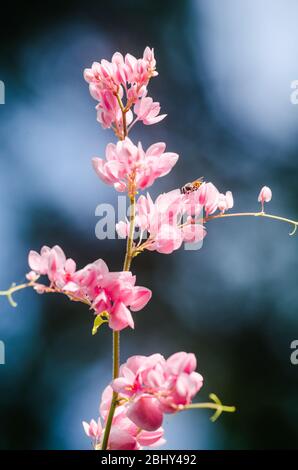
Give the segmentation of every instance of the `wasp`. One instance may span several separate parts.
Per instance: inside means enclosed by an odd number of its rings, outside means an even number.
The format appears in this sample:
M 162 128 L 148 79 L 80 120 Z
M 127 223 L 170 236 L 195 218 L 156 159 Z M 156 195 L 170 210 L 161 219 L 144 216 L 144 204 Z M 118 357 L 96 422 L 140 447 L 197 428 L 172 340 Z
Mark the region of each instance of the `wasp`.
M 197 190 L 198 190 L 203 183 L 203 178 L 205 177 L 201 177 L 192 182 L 186 183 L 180 190 L 182 194 L 188 194 Z

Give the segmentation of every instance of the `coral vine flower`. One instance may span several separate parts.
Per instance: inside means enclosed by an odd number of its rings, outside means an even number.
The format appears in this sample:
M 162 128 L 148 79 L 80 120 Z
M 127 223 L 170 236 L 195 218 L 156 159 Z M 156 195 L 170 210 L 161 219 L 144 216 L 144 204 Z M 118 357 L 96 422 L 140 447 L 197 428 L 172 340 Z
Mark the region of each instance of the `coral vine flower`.
M 264 186 L 260 191 L 258 198 L 258 202 L 261 202 L 262 208 L 263 213 L 264 211 L 264 203 L 266 202 L 270 202 L 272 198 L 272 192 L 270 188 L 266 186 Z
M 228 191 L 224 194 L 220 193 L 213 183 L 209 182 L 204 182 L 197 191 L 192 192 L 184 194 L 184 203 L 189 207 L 188 211 L 190 215 L 196 215 L 200 209 L 204 209 L 207 217 L 212 214 L 218 210 L 223 213 L 228 210 L 232 208 L 234 204 L 232 192 Z
M 156 429 L 155 431 L 151 432 L 138 428 L 135 424 L 126 417 L 125 411 L 123 411 L 114 418 L 109 440 L 108 450 L 141 450 L 144 446 L 149 447 L 156 447 L 162 445 L 165 441 L 163 437 L 164 432 L 162 428 Z M 97 424 L 94 419 L 88 423 L 84 421 L 82 423 L 86 434 L 91 440 L 95 449 L 99 450 L 101 448 L 101 444 L 104 434 L 104 429 L 99 419 Z
M 114 54 L 110 62 L 104 59 L 100 63 L 96 62 L 93 62 L 92 67 L 84 69 L 84 78 L 88 83 L 93 85 L 93 89 L 102 90 L 108 90 L 112 92 L 117 92 L 120 86 L 125 86 L 129 85 L 131 90 L 130 95 L 131 97 L 134 91 L 137 97 L 140 91 L 144 92 L 145 90 L 141 88 L 147 85 L 151 77 L 157 76 L 156 67 L 156 62 L 153 49 L 147 47 L 144 51 L 143 58 L 137 59 L 129 53 L 124 58 L 121 53 L 117 52 Z
M 202 225 L 204 209 L 207 217 L 212 214 L 217 210 L 224 212 L 233 207 L 233 197 L 231 192 L 227 191 L 225 195 L 220 193 L 212 183 L 203 183 L 201 187 L 196 191 L 184 194 L 179 190 L 175 190 L 159 195 L 154 203 L 149 194 L 140 196 L 136 203 L 136 226 L 139 230 L 140 234 L 140 239 L 137 247 L 141 250 L 145 249 L 165 254 L 169 254 L 180 248 L 183 242 L 194 243 L 202 241 L 206 234 L 205 227 Z M 116 226 L 119 237 L 124 238 L 128 237 L 128 222 L 120 221 Z M 148 239 L 141 244 L 142 240 L 148 235 Z
M 140 243 L 147 233 L 149 234 L 148 238 L 144 243 L 144 248 L 151 251 L 155 251 L 165 254 L 169 254 L 180 248 L 183 242 L 189 242 L 189 243 L 201 241 L 205 235 L 205 230 L 200 221 L 189 216 L 191 209 L 188 198 L 181 194 L 179 190 L 175 190 L 170 192 L 159 195 L 154 203 L 149 194 L 140 196 L 137 201 L 136 206 L 136 226 L 140 231 Z M 128 228 L 126 223 L 122 221 L 116 227 L 118 233 L 120 237 L 126 237 Z M 196 215 L 201 218 L 202 205 L 196 205 Z
M 147 93 L 147 86 L 151 77 L 157 76 L 156 67 L 156 62 L 153 49 L 146 47 L 142 58 L 137 59 L 129 53 L 124 57 L 118 51 L 114 54 L 110 62 L 104 59 L 100 63 L 94 62 L 91 68 L 84 69 L 84 78 L 89 84 L 89 89 L 91 96 L 99 102 L 96 107 L 97 113 L 97 120 L 102 124 L 103 128 L 112 128 L 119 137 L 125 137 L 123 126 L 123 109 L 125 109 L 125 117 L 127 126 L 133 121 L 133 114 L 130 108 L 134 105 L 134 110 L 136 117 L 134 122 L 141 121 L 147 125 L 155 124 L 163 119 L 167 115 L 162 115 L 158 116 L 160 111 L 160 106 L 158 102 L 153 102 L 152 98 L 146 97 Z M 126 104 L 118 104 L 125 98 Z
M 218 208 L 219 201 L 220 197 L 220 194 L 216 187 L 210 182 L 208 183 L 203 183 L 197 192 L 198 194 L 199 203 L 203 205 L 207 216 L 214 213 Z M 195 193 L 193 193 L 194 195 L 195 197 Z
M 97 423 L 93 418 L 90 422 L 90 423 L 83 421 L 83 425 L 86 435 L 92 439 L 97 440 L 95 441 L 99 440 L 102 433 L 102 427 L 100 419 L 99 418 Z
M 72 276 L 76 269 L 76 264 L 71 258 L 67 259 L 62 249 L 57 245 L 52 248 L 45 246 L 42 247 L 40 254 L 32 250 L 29 252 L 28 261 L 30 267 L 36 274 L 43 275 L 47 275 L 49 279 L 52 283 L 56 283 L 61 287 L 71 280 Z
M 138 189 L 144 189 L 150 186 L 154 183 L 155 179 L 168 174 L 179 158 L 176 153 L 164 152 L 166 147 L 165 143 L 157 143 L 152 145 L 144 152 L 141 143 L 135 146 L 127 136 L 123 141 L 120 141 L 116 144 L 109 143 L 106 148 L 106 160 L 99 158 L 93 158 L 93 166 L 100 179 L 106 183 L 113 186 L 118 191 L 127 191 L 134 194 Z
M 76 300 L 88 300 L 92 308 L 97 315 L 104 313 L 108 315 L 109 325 L 113 330 L 119 331 L 129 326 L 134 329 L 134 322 L 130 311 L 140 311 L 149 301 L 152 294 L 150 290 L 144 287 L 135 285 L 136 277 L 130 272 L 110 272 L 105 262 L 100 259 L 84 267 L 83 269 L 76 271 L 76 263 L 71 259 L 67 259 L 62 249 L 58 245 L 51 248 L 44 246 L 41 250 L 40 254 L 34 251 L 30 251 L 28 259 L 29 265 L 32 270 L 29 274 L 30 279 L 36 279 L 38 275 L 47 275 L 51 283 L 49 288 L 62 292 L 73 294 Z M 45 291 L 47 287 L 42 284 L 35 284 L 37 291 L 41 293 Z
M 166 359 L 160 354 L 154 354 L 150 356 L 131 356 L 125 364 L 121 365 L 119 377 L 112 382 L 112 386 L 108 386 L 103 392 L 100 407 L 100 416 L 106 424 L 113 390 L 118 393 L 118 405 L 114 414 L 109 442 L 109 450 L 116 449 L 136 450 L 146 446 L 156 446 L 164 443 L 162 424 L 164 413 L 174 413 L 182 410 L 187 405 L 191 403 L 193 398 L 203 385 L 203 377 L 195 371 L 197 364 L 196 358 L 193 353 L 179 352 Z M 91 439 L 95 448 L 100 449 L 104 432 L 99 421 L 92 420 L 89 424 L 83 421 L 83 425 L 86 433 Z
M 151 125 L 159 122 L 165 118 L 167 114 L 159 115 L 160 109 L 160 104 L 157 102 L 153 102 L 152 98 L 143 96 L 134 106 L 134 112 L 138 118 L 134 121 L 142 121 L 146 125 Z
M 219 197 L 218 206 L 218 210 L 223 213 L 227 210 L 233 208 L 234 203 L 233 198 L 231 191 L 228 191 L 224 194 L 220 194 Z
M 170 356 L 167 361 L 161 354 L 155 354 L 149 357 L 139 356 L 134 356 L 127 361 L 121 368 L 119 377 L 112 382 L 112 388 L 122 396 L 129 397 L 127 416 L 138 426 L 146 430 L 151 431 L 161 426 L 163 413 L 174 413 L 184 406 L 191 403 L 192 399 L 200 389 L 203 383 L 203 377 L 195 371 L 197 364 L 195 356 L 184 352 L 180 352 Z
M 138 427 L 147 431 L 153 431 L 157 430 L 161 426 L 163 419 L 163 415 L 158 399 L 154 398 L 149 395 L 144 395 L 135 400 L 128 409 L 127 413 L 127 417 Z

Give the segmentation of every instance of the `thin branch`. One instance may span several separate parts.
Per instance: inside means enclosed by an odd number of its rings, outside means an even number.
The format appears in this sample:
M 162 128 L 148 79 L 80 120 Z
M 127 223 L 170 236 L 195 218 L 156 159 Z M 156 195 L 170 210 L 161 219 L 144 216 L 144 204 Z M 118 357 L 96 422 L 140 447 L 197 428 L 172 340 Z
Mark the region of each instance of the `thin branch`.
M 223 412 L 235 412 L 236 410 L 235 406 L 229 406 L 223 405 L 219 398 L 214 394 L 213 393 L 209 395 L 209 397 L 214 402 L 197 403 L 193 403 L 182 407 L 180 408 L 184 410 L 191 409 L 211 409 L 216 410 L 214 414 L 211 416 L 210 421 L 215 422 Z
M 214 219 L 224 218 L 231 217 L 240 217 L 245 216 L 262 217 L 280 221 L 287 223 L 293 226 L 293 230 L 289 233 L 290 236 L 294 235 L 297 229 L 298 223 L 298 221 L 296 221 L 286 218 L 270 214 L 268 214 L 262 211 L 263 212 L 251 212 L 235 213 L 219 214 L 212 216 L 208 216 L 204 218 L 204 222 L 207 222 Z
M 70 300 L 83 303 L 91 307 L 91 302 L 86 298 L 79 297 L 75 296 L 72 292 L 62 290 L 62 289 L 55 288 L 34 282 L 30 282 L 18 285 L 14 284 L 8 289 L 0 292 L 0 296 L 7 296 L 8 300 L 13 307 L 17 307 L 17 304 L 12 297 L 14 293 L 20 290 L 30 287 L 37 289 L 42 287 L 42 293 L 57 293 L 66 295 Z

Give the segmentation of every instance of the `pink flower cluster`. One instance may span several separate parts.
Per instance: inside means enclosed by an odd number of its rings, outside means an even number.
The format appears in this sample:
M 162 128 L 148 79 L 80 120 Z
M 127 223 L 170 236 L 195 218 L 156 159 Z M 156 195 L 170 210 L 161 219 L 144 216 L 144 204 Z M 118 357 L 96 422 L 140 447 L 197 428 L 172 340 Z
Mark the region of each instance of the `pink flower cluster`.
M 103 128 L 108 128 L 112 127 L 118 136 L 123 136 L 123 111 L 125 108 L 126 120 L 126 125 L 132 124 L 133 118 L 133 114 L 130 108 L 134 105 L 133 109 L 136 116 L 134 123 L 140 121 L 147 125 L 154 124 L 162 120 L 167 115 L 159 115 L 160 110 L 160 106 L 158 102 L 153 102 L 152 98 L 147 97 L 147 86 L 150 79 L 158 74 L 156 71 L 156 62 L 153 49 L 146 47 L 142 58 L 137 59 L 129 53 L 124 56 L 118 52 L 114 54 L 110 62 L 104 59 L 100 63 L 94 62 L 91 68 L 84 69 L 84 78 L 89 84 L 90 95 L 99 102 L 96 107 L 97 113 L 97 120 L 102 124 Z M 126 106 L 119 105 L 119 99 L 122 103 L 125 94 Z
M 141 430 L 130 420 L 125 415 L 125 413 L 119 413 L 114 417 L 109 439 L 108 450 L 140 450 L 144 447 L 156 447 L 165 443 L 163 436 L 164 432 L 162 428 L 152 432 Z M 105 429 L 103 428 L 100 417 L 97 422 L 93 419 L 88 423 L 84 421 L 83 426 L 86 434 L 92 441 L 93 445 L 96 450 L 100 450 L 101 446 L 101 442 L 103 438 Z
M 165 152 L 166 145 L 163 143 L 157 143 L 152 145 L 144 152 L 141 143 L 135 146 L 127 136 L 124 141 L 120 141 L 116 144 L 111 143 L 106 146 L 106 160 L 98 158 L 93 158 L 93 166 L 97 174 L 106 184 L 113 185 L 117 191 L 127 191 L 131 194 L 135 194 L 138 189 L 144 189 L 152 185 L 156 178 L 164 176 L 168 174 L 177 161 L 179 156 L 175 153 Z
M 225 195 L 220 193 L 212 183 L 203 183 L 198 190 L 183 195 L 180 190 L 174 190 L 170 192 L 159 195 L 154 203 L 149 194 L 140 196 L 137 201 L 136 206 L 136 227 L 138 227 L 140 232 L 140 240 L 139 245 L 144 249 L 161 253 L 168 254 L 180 248 L 183 242 L 190 243 L 194 243 L 202 241 L 206 233 L 205 227 L 203 225 L 203 210 L 205 210 L 206 217 L 219 209 L 222 213 L 233 206 L 233 198 L 232 194 L 229 190 Z M 129 224 L 121 220 L 116 227 L 119 236 L 123 238 L 127 237 Z M 141 245 L 141 241 L 147 236 L 147 232 L 149 235 L 148 239 Z
M 67 259 L 62 249 L 58 245 L 51 248 L 43 246 L 40 253 L 34 251 L 30 251 L 28 259 L 29 265 L 32 270 L 27 276 L 29 280 L 35 282 L 40 275 L 47 275 L 50 281 L 50 286 L 35 283 L 35 289 L 41 293 L 51 290 L 65 293 L 76 300 L 88 301 L 91 307 L 98 316 L 103 313 L 109 318 L 109 326 L 114 330 L 118 331 L 123 329 L 128 326 L 134 328 L 134 322 L 130 310 L 135 312 L 140 310 L 147 304 L 150 299 L 152 294 L 150 290 L 144 287 L 134 285 L 137 278 L 127 271 L 117 272 L 110 272 L 105 262 L 101 258 L 79 270 L 76 270 L 76 264 L 71 258 Z
M 100 413 L 105 423 L 109 411 L 113 390 L 117 392 L 119 405 L 116 409 L 113 421 L 109 443 L 110 449 L 121 449 L 132 450 L 139 449 L 143 446 L 158 445 L 164 443 L 162 424 L 164 413 L 173 413 L 183 410 L 185 406 L 189 405 L 194 397 L 203 385 L 203 377 L 195 371 L 197 363 L 194 353 L 178 352 L 166 359 L 161 354 L 154 354 L 150 356 L 134 356 L 128 359 L 126 363 L 121 366 L 119 377 L 113 381 L 111 385 L 104 390 L 100 407 Z M 94 445 L 100 447 L 103 431 L 101 424 L 93 420 L 89 423 L 83 422 L 86 434 L 93 440 Z
M 199 223 L 192 223 L 193 219 L 186 212 L 187 208 L 184 202 L 184 197 L 178 189 L 170 192 L 159 195 L 154 203 L 149 194 L 140 196 L 137 201 L 136 206 L 136 227 L 138 227 L 140 232 L 140 242 L 146 237 L 148 232 L 149 236 L 147 240 L 144 244 L 144 248 L 151 251 L 157 251 L 161 253 L 168 254 L 180 248 L 183 241 L 194 242 L 202 240 L 205 234 L 204 227 Z M 128 236 L 128 223 L 121 221 L 116 226 L 118 234 L 122 238 Z M 183 215 L 186 215 L 187 219 L 183 222 Z
M 204 209 L 206 217 L 212 214 L 218 210 L 223 213 L 227 210 L 232 208 L 234 204 L 233 197 L 231 191 L 228 191 L 224 194 L 220 193 L 213 183 L 210 182 L 206 183 L 204 182 L 197 191 L 190 192 L 189 194 L 184 194 L 184 203 L 190 208 L 190 212 L 195 214 L 198 213 L 198 210 Z

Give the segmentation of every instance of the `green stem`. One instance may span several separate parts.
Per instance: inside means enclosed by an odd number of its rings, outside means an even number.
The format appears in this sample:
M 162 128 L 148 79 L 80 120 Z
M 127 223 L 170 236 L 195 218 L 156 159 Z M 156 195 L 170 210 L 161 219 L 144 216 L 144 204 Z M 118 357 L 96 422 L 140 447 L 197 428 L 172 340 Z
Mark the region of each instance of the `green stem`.
M 130 196 L 130 220 L 129 235 L 127 239 L 126 251 L 124 263 L 123 267 L 123 271 L 129 271 L 131 265 L 133 254 L 133 240 L 135 225 L 135 196 Z M 113 392 L 112 399 L 108 416 L 106 424 L 105 429 L 102 445 L 102 450 L 107 450 L 109 438 L 113 420 L 114 415 L 117 405 L 118 397 L 118 393 Z M 120 331 L 113 331 L 113 379 L 115 379 L 119 376 L 120 354 Z
M 235 412 L 236 410 L 235 406 L 229 406 L 223 405 L 219 398 L 213 393 L 212 392 L 209 396 L 209 397 L 214 403 L 209 402 L 201 403 L 192 403 L 188 405 L 183 406 L 182 409 L 186 410 L 189 409 L 214 409 L 215 411 L 214 415 L 210 418 L 212 422 L 216 421 L 220 415 L 224 412 Z
M 209 216 L 204 219 L 204 222 L 206 222 L 214 219 L 232 217 L 248 216 L 261 217 L 272 219 L 288 223 L 289 224 L 294 226 L 293 230 L 289 233 L 293 236 L 297 229 L 298 223 L 298 221 L 296 221 L 286 218 L 270 214 L 268 214 L 264 212 L 256 212 L 258 213 L 250 212 L 245 212 L 243 213 L 236 213 L 218 214 L 213 216 Z
M 135 226 L 135 196 L 130 196 L 130 221 L 129 234 L 127 240 L 126 249 L 126 253 L 123 268 L 124 271 L 129 271 L 132 260 L 133 254 L 133 241 Z
M 113 419 L 115 411 L 117 404 L 118 394 L 115 392 L 113 392 L 112 399 L 108 416 L 105 429 L 102 445 L 102 450 L 107 450 L 110 433 Z M 114 331 L 113 334 L 113 379 L 117 378 L 119 374 L 119 366 L 120 344 L 120 336 L 119 332 Z
M 33 282 L 30 282 L 18 285 L 13 285 L 8 289 L 4 291 L 0 291 L 0 296 L 6 296 L 13 307 L 17 306 L 16 302 L 13 300 L 12 295 L 16 292 L 23 289 L 30 287 L 35 288 L 33 287 L 38 287 L 38 283 L 31 281 Z M 60 293 L 68 296 L 71 300 L 79 302 L 89 305 L 87 306 L 91 306 L 91 302 L 88 299 L 77 297 L 71 292 L 62 290 L 57 288 L 52 288 L 52 287 L 41 284 L 43 286 L 45 294 L 46 293 Z
M 219 405 L 215 403 L 204 402 L 206 403 L 195 403 L 187 405 L 184 406 L 183 409 L 194 409 L 198 408 L 205 409 L 212 409 L 224 411 L 229 412 L 234 412 L 236 407 L 232 406 Z
M 122 100 L 121 99 L 118 93 L 117 92 L 116 96 L 118 103 L 119 106 L 121 110 L 122 116 L 123 132 L 123 136 L 121 140 L 123 140 L 128 134 L 127 129 L 126 114 L 128 110 L 128 108 L 123 106 Z

